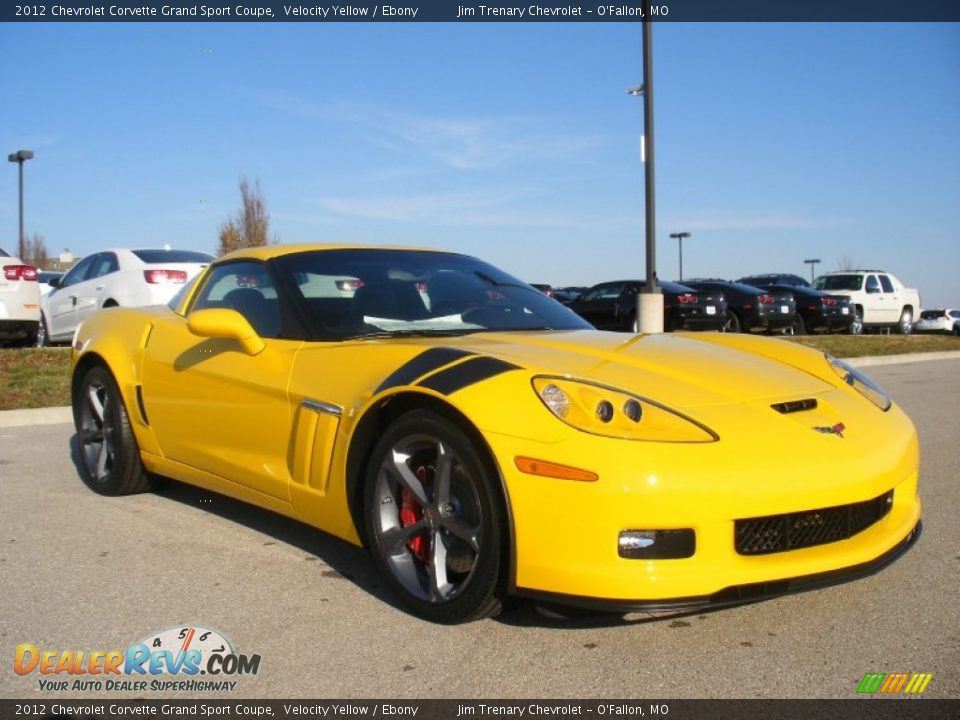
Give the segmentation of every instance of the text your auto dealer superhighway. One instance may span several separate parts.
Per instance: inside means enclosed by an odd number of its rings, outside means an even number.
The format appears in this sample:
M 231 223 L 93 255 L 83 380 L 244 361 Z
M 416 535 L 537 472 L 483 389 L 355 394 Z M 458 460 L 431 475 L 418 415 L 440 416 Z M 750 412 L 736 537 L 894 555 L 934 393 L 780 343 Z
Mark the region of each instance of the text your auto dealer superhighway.
M 66 7 L 56 4 L 51 6 L 51 15 L 59 17 L 107 17 L 134 18 L 187 16 L 196 17 L 242 17 L 246 16 L 273 17 L 273 8 L 235 6 L 235 8 L 215 6 L 179 6 L 165 5 L 159 8 L 150 6 L 130 7 L 114 5 L 91 5 L 79 7 Z

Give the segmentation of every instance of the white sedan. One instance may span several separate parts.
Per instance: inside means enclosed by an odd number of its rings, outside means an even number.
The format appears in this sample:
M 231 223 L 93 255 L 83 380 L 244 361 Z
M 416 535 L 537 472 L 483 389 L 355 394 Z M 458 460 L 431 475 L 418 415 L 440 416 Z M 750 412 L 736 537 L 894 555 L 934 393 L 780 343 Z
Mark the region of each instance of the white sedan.
M 42 346 L 58 342 L 69 342 L 78 326 L 84 319 L 97 310 L 114 306 L 133 307 L 165 304 L 190 280 L 215 258 L 204 252 L 167 249 L 111 249 L 88 256 L 71 269 L 41 301 L 41 316 L 37 344 Z
M 922 311 L 920 318 L 914 326 L 914 331 L 924 333 L 943 333 L 956 335 L 960 336 L 960 310 L 956 309 L 933 309 Z
M 25 264 L 19 259 L 0 248 L 0 347 L 5 343 L 20 345 L 31 345 L 37 333 L 39 314 L 39 302 L 38 275 L 35 267 Z

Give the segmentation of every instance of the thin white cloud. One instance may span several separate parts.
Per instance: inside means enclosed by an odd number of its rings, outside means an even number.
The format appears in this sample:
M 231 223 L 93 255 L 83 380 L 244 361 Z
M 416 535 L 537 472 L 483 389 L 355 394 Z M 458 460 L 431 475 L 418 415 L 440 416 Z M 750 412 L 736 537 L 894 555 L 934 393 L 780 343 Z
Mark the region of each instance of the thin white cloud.
M 332 123 L 347 123 L 373 131 L 377 143 L 398 151 L 412 151 L 446 167 L 468 171 L 487 170 L 523 161 L 564 161 L 578 158 L 599 146 L 603 140 L 598 135 L 561 133 L 555 131 L 555 121 L 545 118 L 504 116 L 482 117 L 453 117 L 431 116 L 372 105 L 353 103 L 316 104 L 302 99 L 271 95 L 254 95 L 256 100 L 267 107 L 292 115 L 323 120 Z

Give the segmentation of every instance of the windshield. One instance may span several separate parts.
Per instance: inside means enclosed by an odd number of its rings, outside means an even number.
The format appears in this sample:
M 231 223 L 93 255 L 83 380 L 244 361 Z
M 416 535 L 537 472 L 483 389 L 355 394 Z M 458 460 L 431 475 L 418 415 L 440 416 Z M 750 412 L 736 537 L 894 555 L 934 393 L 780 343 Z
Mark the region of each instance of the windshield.
M 814 283 L 815 288 L 821 290 L 839 290 L 856 291 L 861 289 L 863 275 L 855 274 L 845 274 L 841 275 L 833 275 L 821 276 L 816 279 Z
M 456 335 L 474 332 L 557 329 L 590 329 L 590 325 L 559 303 L 519 280 L 485 263 L 467 256 L 437 252 L 371 249 L 313 251 L 282 256 L 273 261 L 282 281 L 292 292 L 317 337 L 321 339 L 337 339 L 390 335 Z

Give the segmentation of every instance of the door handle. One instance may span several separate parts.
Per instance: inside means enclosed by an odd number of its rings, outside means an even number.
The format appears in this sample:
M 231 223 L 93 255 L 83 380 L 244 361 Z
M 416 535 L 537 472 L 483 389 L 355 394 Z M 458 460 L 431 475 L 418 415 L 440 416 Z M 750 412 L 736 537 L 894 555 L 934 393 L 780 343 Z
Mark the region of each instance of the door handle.
M 103 290 L 105 287 L 105 285 L 98 285 L 97 287 L 96 285 L 96 290 Z

